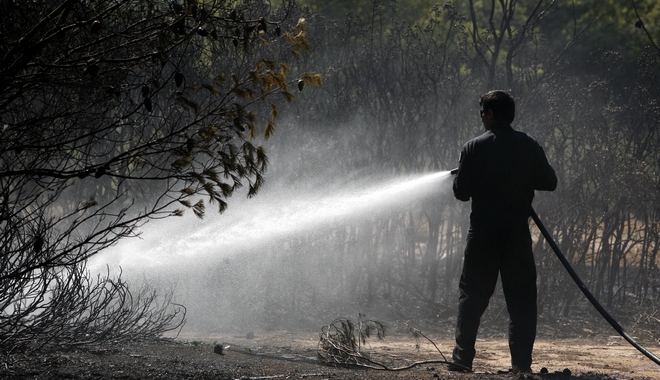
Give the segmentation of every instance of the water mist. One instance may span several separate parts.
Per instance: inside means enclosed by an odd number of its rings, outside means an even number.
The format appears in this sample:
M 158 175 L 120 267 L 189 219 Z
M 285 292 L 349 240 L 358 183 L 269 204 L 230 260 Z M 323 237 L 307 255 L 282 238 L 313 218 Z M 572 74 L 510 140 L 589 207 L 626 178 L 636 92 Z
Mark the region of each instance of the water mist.
M 278 329 L 283 320 L 298 325 L 321 323 L 305 313 L 306 309 L 323 309 L 332 319 L 342 312 L 353 313 L 349 305 L 329 302 L 336 284 L 330 279 L 325 284 L 317 274 L 328 270 L 325 264 L 340 254 L 323 239 L 324 234 L 342 233 L 342 225 L 370 223 L 379 214 L 404 211 L 418 201 L 448 196 L 450 171 L 414 175 L 385 180 L 364 180 L 339 188 L 330 184 L 296 194 L 288 187 L 270 183 L 252 200 L 232 198 L 226 213 L 201 220 L 188 216 L 153 222 L 144 227 L 141 239 L 127 239 L 93 260 L 89 268 L 122 267 L 123 277 L 132 282 L 140 280 L 153 286 L 176 287 L 175 300 L 188 308 L 186 329 L 202 334 L 265 328 Z

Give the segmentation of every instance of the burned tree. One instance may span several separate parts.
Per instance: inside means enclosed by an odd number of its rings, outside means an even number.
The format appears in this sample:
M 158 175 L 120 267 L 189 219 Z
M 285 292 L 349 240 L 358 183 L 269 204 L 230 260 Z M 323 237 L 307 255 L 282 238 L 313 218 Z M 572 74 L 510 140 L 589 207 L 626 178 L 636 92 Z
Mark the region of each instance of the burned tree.
M 289 91 L 290 73 L 285 60 L 306 50 L 305 21 L 289 20 L 290 1 L 277 8 L 263 1 L 154 1 L 45 1 L 3 2 L 0 16 L 0 216 L 1 241 L 0 276 L 0 339 L 3 348 L 13 348 L 21 334 L 32 334 L 35 320 L 57 312 L 65 325 L 71 312 L 79 312 L 82 304 L 71 301 L 72 310 L 62 310 L 51 306 L 76 292 L 94 291 L 79 272 L 87 259 L 125 237 L 136 236 L 136 228 L 148 220 L 180 215 L 188 208 L 201 218 L 208 203 L 222 211 L 227 207 L 226 198 L 245 185 L 248 197 L 258 193 L 268 161 L 264 148 L 253 143 L 258 136 L 268 138 L 274 132 L 279 102 L 294 99 Z M 309 85 L 320 85 L 320 77 L 306 72 L 294 80 Z M 76 273 L 76 286 L 68 286 L 72 273 Z M 121 289 L 120 279 L 113 285 Z

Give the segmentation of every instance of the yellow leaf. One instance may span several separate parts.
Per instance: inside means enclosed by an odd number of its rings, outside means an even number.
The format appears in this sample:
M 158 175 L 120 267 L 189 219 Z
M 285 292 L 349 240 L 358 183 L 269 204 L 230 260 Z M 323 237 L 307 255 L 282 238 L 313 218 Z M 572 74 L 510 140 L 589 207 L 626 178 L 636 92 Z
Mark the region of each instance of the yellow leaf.
M 275 131 L 276 125 L 274 122 L 270 121 L 266 126 L 264 133 L 264 138 L 267 139 L 273 135 Z
M 312 72 L 306 72 L 301 75 L 300 79 L 303 80 L 306 85 L 309 85 L 318 87 L 322 86 L 323 82 L 323 78 L 321 74 L 316 73 Z

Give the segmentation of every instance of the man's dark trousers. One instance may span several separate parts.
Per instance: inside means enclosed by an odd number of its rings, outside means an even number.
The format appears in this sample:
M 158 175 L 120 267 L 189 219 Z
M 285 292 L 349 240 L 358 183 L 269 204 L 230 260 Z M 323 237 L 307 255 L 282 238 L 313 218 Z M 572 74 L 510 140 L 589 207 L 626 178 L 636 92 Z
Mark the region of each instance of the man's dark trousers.
M 495 289 L 498 276 L 500 273 L 508 312 L 510 317 L 509 330 L 509 343 L 513 367 L 522 370 L 529 370 L 532 360 L 532 351 L 536 333 L 537 315 L 537 306 L 536 271 L 528 223 L 525 218 L 511 224 L 493 228 L 470 229 L 468 233 L 463 270 L 459 286 L 460 292 L 456 336 L 456 347 L 453 353 L 453 361 L 471 367 L 475 354 L 475 344 L 480 318 L 484 312 Z

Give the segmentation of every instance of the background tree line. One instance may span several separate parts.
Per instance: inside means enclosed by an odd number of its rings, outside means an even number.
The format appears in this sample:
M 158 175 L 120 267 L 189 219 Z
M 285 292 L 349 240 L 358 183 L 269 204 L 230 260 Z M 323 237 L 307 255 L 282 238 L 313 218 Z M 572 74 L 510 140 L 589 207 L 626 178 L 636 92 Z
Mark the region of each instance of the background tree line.
M 273 144 L 306 146 L 291 182 L 322 171 L 328 182 L 345 183 L 349 177 L 372 172 L 400 175 L 455 168 L 462 143 L 483 132 L 478 116 L 478 96 L 494 87 L 512 91 L 518 106 L 514 127 L 527 132 L 542 143 L 559 177 L 559 189 L 553 194 L 538 194 L 534 206 L 588 286 L 616 316 L 635 326 L 642 320 L 657 325 L 660 273 L 658 267 L 659 141 L 658 130 L 659 94 L 658 6 L 652 2 L 601 3 L 548 1 L 464 2 L 432 6 L 414 18 L 407 17 L 410 4 L 383 1 L 359 2 L 361 9 L 351 12 L 347 3 L 333 11 L 308 14 L 312 52 L 299 63 L 324 74 L 323 87 L 305 94 L 287 110 L 289 128 L 284 128 Z M 316 317 L 309 306 L 323 301 L 327 310 L 388 310 L 389 316 L 396 319 L 429 318 L 451 327 L 470 206 L 440 195 L 406 211 L 371 217 L 368 222 L 338 224 L 330 231 L 298 237 L 276 250 L 285 267 L 304 259 L 310 262 L 289 276 L 270 276 L 268 286 L 292 291 L 265 295 L 274 321 L 298 323 Z M 562 318 L 593 317 L 591 309 L 542 238 L 535 243 L 539 280 L 539 307 L 549 329 L 559 326 L 553 322 Z M 489 318 L 503 321 L 503 299 L 494 299 Z M 658 339 L 652 328 L 643 334 L 643 338 Z M 327 9 L 321 3 L 310 1 L 313 10 Z M 608 326 L 594 318 L 595 328 Z M 300 318 L 290 318 L 292 309 Z M 330 161 L 323 153 L 332 152 Z

